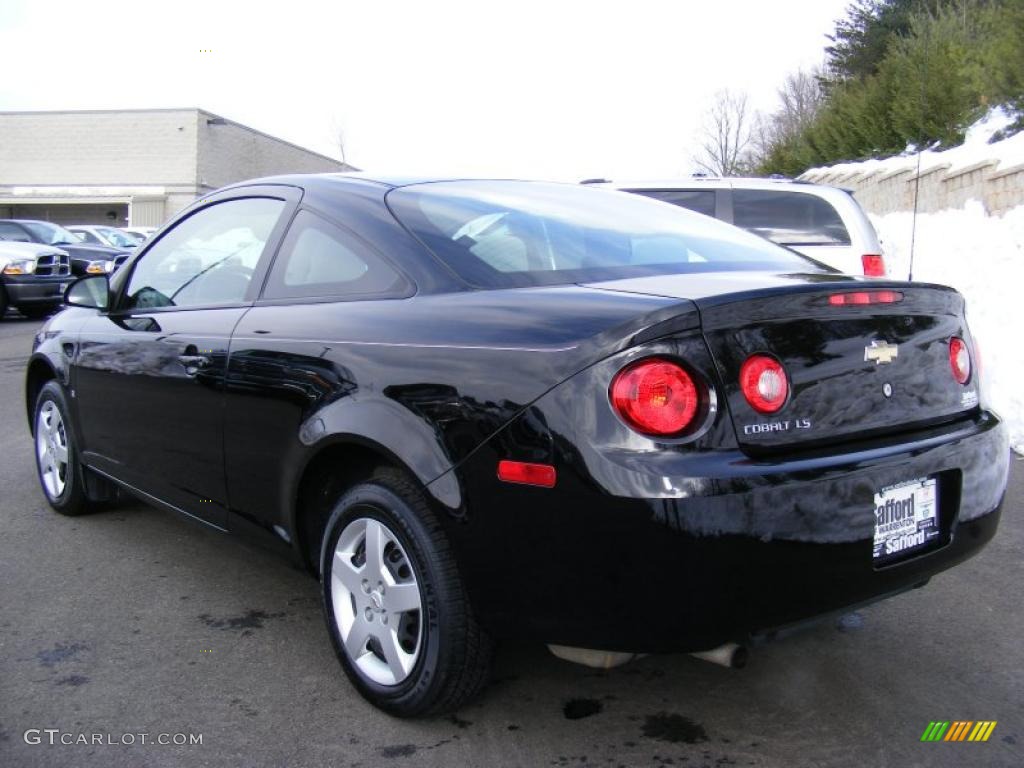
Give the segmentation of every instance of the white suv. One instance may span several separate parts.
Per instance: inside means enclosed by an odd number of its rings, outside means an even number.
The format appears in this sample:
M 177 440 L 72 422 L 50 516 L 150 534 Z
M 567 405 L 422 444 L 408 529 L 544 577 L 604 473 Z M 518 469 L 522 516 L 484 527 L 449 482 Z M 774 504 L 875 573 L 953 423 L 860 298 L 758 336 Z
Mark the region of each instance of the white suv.
M 696 176 L 687 179 L 663 181 L 611 182 L 604 180 L 588 180 L 583 183 L 631 192 L 660 200 L 731 223 L 817 260 L 848 274 L 884 276 L 886 271 L 878 236 L 868 218 L 849 192 L 838 188 L 784 179 L 747 178 L 726 178 Z

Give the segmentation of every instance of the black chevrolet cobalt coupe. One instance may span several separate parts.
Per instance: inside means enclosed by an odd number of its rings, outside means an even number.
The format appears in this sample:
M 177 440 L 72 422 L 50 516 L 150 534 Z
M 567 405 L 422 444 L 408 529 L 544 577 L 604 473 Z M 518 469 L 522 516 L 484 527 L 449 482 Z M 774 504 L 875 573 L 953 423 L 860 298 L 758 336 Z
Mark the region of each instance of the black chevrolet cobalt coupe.
M 65 309 L 39 331 L 27 371 L 27 405 L 43 493 L 57 512 L 76 515 L 112 499 L 117 487 L 218 528 L 273 541 L 319 575 L 327 628 L 343 668 L 364 697 L 389 712 L 407 716 L 455 709 L 485 684 L 495 638 L 542 640 L 568 658 L 732 648 L 792 624 L 907 590 L 978 552 L 995 533 L 1010 460 L 1005 429 L 984 402 L 962 297 L 944 286 L 849 277 L 713 219 L 624 193 L 569 185 L 508 181 L 386 181 L 326 175 L 270 178 L 233 186 L 200 200 L 164 227 L 112 277 L 83 277 L 68 290 Z

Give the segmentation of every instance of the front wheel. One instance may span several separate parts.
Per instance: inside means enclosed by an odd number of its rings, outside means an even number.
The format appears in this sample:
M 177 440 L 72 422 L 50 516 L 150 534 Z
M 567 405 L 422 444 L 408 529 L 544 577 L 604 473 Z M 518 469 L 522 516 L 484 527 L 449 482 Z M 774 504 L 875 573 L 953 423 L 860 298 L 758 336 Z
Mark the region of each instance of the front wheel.
M 80 466 L 64 390 L 58 382 L 51 380 L 43 386 L 37 399 L 34 422 L 34 440 L 38 479 L 47 501 L 58 512 L 65 515 L 79 515 L 89 510 L 89 502 L 85 492 L 82 467 Z
M 374 705 L 394 715 L 408 717 L 454 711 L 479 692 L 487 682 L 493 645 L 474 618 L 446 538 L 420 487 L 402 473 L 391 469 L 380 471 L 369 480 L 347 491 L 338 501 L 326 527 L 321 556 L 321 581 L 324 612 L 330 636 L 341 664 L 360 693 Z

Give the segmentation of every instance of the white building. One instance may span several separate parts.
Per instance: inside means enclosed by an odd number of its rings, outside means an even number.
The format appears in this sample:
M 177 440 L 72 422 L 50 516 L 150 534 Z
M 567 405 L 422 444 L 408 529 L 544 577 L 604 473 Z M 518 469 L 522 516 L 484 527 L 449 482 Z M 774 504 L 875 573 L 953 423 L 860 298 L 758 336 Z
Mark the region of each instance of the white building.
M 156 226 L 200 196 L 229 183 L 273 174 L 356 170 L 341 162 L 197 108 L 109 111 L 0 112 L 0 218 L 32 218 L 64 223 Z

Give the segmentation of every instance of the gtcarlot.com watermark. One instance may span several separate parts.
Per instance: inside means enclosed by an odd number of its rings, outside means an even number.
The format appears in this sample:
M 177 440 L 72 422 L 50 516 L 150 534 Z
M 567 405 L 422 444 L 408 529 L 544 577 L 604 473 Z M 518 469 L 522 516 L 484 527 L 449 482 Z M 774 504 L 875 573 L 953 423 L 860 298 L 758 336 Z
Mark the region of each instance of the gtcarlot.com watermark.
M 123 733 L 103 732 L 74 732 L 51 728 L 32 728 L 25 731 L 23 735 L 24 742 L 29 745 L 132 746 L 195 746 L 203 744 L 203 733 L 171 733 L 127 732 Z

